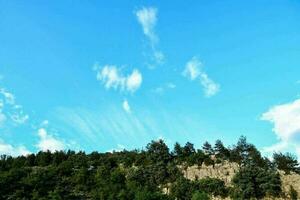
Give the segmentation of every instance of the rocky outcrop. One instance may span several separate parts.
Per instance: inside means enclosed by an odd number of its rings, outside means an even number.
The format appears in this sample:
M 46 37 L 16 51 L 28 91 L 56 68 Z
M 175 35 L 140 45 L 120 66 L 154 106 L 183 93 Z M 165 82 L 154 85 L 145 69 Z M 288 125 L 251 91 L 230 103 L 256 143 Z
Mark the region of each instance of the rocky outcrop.
M 179 167 L 182 171 L 185 177 L 191 180 L 200 179 L 208 177 L 213 178 L 217 178 L 223 180 L 227 186 L 230 186 L 232 178 L 234 177 L 235 173 L 237 173 L 239 169 L 239 165 L 236 163 L 231 163 L 227 161 L 218 164 L 207 166 L 203 164 L 202 166 L 195 165 L 193 166 L 186 167 L 183 165 L 179 166 Z M 300 175 L 292 172 L 290 174 L 286 174 L 282 171 L 279 171 L 282 183 L 282 189 L 286 197 L 284 198 L 276 198 L 274 199 L 280 200 L 289 199 L 288 196 L 289 191 L 291 185 L 297 191 L 299 196 L 300 196 Z M 215 200 L 221 200 L 221 198 L 217 197 L 212 198 Z M 265 198 L 265 200 L 269 200 L 271 198 Z M 225 199 L 229 199 L 231 198 L 227 198 Z
M 224 163 L 215 164 L 214 166 L 212 165 L 207 166 L 203 164 L 202 166 L 195 165 L 193 166 L 188 167 L 180 166 L 185 177 L 191 180 L 206 178 L 206 177 L 217 178 L 223 180 L 227 186 L 230 185 L 232 179 L 235 173 L 238 172 L 239 167 L 237 163 L 231 163 L 227 161 L 222 162 Z

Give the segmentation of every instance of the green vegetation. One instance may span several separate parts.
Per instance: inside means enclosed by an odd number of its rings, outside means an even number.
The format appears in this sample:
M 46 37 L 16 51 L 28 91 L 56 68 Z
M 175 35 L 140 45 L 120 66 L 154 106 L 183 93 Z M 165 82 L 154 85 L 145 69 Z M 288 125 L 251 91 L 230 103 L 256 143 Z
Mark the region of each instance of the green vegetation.
M 235 146 L 229 148 L 225 147 L 221 141 L 217 140 L 214 146 L 205 141 L 202 149 L 195 149 L 194 145 L 188 142 L 183 147 L 178 143 L 174 144 L 174 148 L 171 152 L 168 146 L 161 140 L 152 142 L 147 145 L 145 150 L 138 150 L 107 153 L 93 152 L 89 154 L 82 152 L 67 151 L 51 152 L 41 152 L 25 156 L 13 157 L 2 155 L 0 161 L 0 199 L 37 199 L 41 200 L 52 199 L 67 199 L 132 200 L 210 200 L 212 196 L 227 197 L 234 199 L 260 199 L 266 196 L 271 197 L 278 197 L 282 195 L 280 177 L 276 169 L 284 170 L 286 173 L 299 172 L 298 162 L 291 154 L 276 153 L 272 162 L 261 155 L 254 145 L 248 143 L 245 137 L 241 137 Z M 233 178 L 231 186 L 227 186 L 223 180 L 209 177 L 192 181 L 184 177 L 181 168 L 185 169 L 189 166 L 215 165 L 226 161 L 239 163 L 240 169 Z M 297 199 L 297 192 L 291 187 L 289 194 L 290 198 Z
M 293 200 L 297 200 L 298 199 L 298 195 L 297 191 L 292 187 L 294 186 L 290 186 L 289 195 L 290 195 L 290 199 Z

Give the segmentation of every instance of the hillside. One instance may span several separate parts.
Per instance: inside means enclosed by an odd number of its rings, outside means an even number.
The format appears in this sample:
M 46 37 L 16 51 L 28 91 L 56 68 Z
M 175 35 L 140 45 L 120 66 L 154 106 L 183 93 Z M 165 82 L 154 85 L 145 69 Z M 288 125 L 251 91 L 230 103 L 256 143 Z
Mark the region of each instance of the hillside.
M 245 137 L 241 137 L 236 144 L 226 148 L 219 139 L 213 146 L 206 141 L 201 149 L 195 149 L 193 144 L 189 142 L 182 146 L 176 142 L 172 151 L 162 140 L 149 142 L 145 150 L 139 150 L 105 153 L 94 152 L 87 154 L 83 152 L 63 151 L 52 152 L 48 151 L 19 157 L 1 156 L 0 165 L 0 199 L 68 199 L 77 200 L 81 199 L 120 200 L 197 200 L 220 199 L 297 199 L 300 192 L 299 162 L 290 154 L 274 153 L 272 161 L 262 156 L 253 144 L 248 143 Z
M 212 178 L 216 178 L 221 180 L 224 181 L 225 185 L 227 186 L 231 186 L 231 182 L 234 176 L 239 170 L 239 166 L 238 164 L 233 162 L 233 163 L 226 161 L 223 162 L 218 164 L 214 166 L 207 166 L 203 163 L 202 166 L 196 165 L 190 166 L 185 169 L 181 168 L 185 177 L 190 180 L 203 179 L 208 178 L 206 177 Z M 292 172 L 290 174 L 286 174 L 284 171 L 278 170 L 279 173 L 281 181 L 281 188 L 283 193 L 282 197 L 272 198 L 273 199 L 280 199 L 284 200 L 285 199 L 289 199 L 290 188 L 291 186 L 296 190 L 299 195 L 300 193 L 300 176 L 298 173 Z M 223 198 L 216 197 L 213 199 L 221 199 Z M 268 199 L 267 197 L 264 199 Z

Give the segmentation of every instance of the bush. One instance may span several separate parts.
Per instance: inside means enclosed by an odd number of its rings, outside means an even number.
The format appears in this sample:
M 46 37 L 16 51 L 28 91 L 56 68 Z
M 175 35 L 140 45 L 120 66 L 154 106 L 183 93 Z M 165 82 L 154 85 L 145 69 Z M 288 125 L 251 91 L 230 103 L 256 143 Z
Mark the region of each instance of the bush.
M 221 180 L 216 178 L 204 178 L 199 180 L 198 183 L 199 190 L 203 191 L 209 194 L 216 196 L 226 197 L 228 195 L 228 191 L 225 185 L 224 181 Z
M 191 200 L 210 200 L 211 199 L 209 195 L 204 192 L 203 192 L 198 191 L 194 193 Z

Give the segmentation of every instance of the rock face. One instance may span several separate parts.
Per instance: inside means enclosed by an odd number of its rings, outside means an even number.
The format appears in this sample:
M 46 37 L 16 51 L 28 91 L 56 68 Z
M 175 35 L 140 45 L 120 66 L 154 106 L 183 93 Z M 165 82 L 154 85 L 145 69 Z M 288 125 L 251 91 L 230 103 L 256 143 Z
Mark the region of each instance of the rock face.
M 180 166 L 179 167 L 182 171 L 183 172 L 185 177 L 191 180 L 200 179 L 208 177 L 213 178 L 217 178 L 222 180 L 225 182 L 226 186 L 230 186 L 232 178 L 233 178 L 235 174 L 239 171 L 239 167 L 237 163 L 231 163 L 227 161 L 224 161 L 223 163 L 208 166 L 204 165 L 200 166 L 196 165 L 188 167 Z M 282 189 L 285 194 L 286 198 L 276 198 L 274 199 L 280 200 L 289 199 L 288 196 L 289 191 L 291 185 L 298 192 L 298 196 L 300 196 L 300 175 L 292 172 L 291 174 L 286 174 L 282 171 L 279 171 L 282 183 Z M 212 198 L 215 200 L 221 200 L 221 198 L 217 197 Z M 267 200 L 270 198 L 264 198 Z M 225 199 L 229 199 L 231 198 L 227 198 Z
M 300 196 L 300 175 L 292 172 L 290 174 L 286 174 L 282 171 L 279 171 L 282 183 L 282 189 L 287 195 L 288 193 L 291 185 L 297 191 L 299 198 Z
M 224 163 L 215 164 L 213 167 L 212 165 L 208 166 L 204 165 L 200 166 L 196 165 L 188 167 L 185 169 L 181 165 L 181 168 L 183 171 L 185 177 L 191 180 L 200 179 L 208 177 L 213 178 L 217 178 L 223 180 L 227 186 L 230 185 L 232 179 L 235 173 L 238 172 L 239 167 L 237 163 L 231 163 L 227 161 L 222 162 Z

